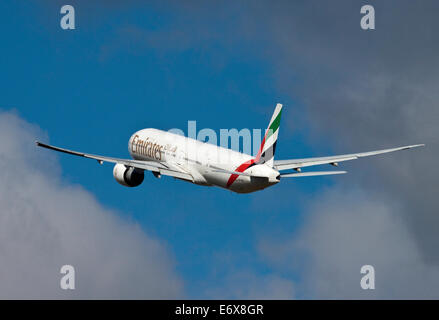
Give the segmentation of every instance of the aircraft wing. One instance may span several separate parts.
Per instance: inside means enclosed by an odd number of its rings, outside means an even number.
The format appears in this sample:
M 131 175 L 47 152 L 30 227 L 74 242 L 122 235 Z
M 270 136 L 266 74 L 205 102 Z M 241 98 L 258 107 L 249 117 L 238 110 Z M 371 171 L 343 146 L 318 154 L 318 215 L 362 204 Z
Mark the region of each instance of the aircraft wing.
M 91 159 L 97 160 L 101 164 L 104 162 L 118 163 L 124 165 L 154 172 L 164 175 L 172 176 L 173 177 L 186 180 L 193 181 L 193 177 L 188 173 L 184 171 L 179 167 L 166 164 L 162 163 L 163 162 L 146 161 L 127 159 L 123 159 L 103 156 L 84 153 L 75 151 L 53 146 L 36 141 L 37 146 L 60 152 Z
M 418 145 L 413 145 L 387 149 L 358 153 L 349 154 L 333 156 L 298 159 L 280 160 L 274 160 L 274 168 L 280 171 L 290 169 L 298 169 L 304 167 L 326 164 L 331 164 L 337 166 L 339 162 L 358 159 L 358 158 L 376 155 L 386 153 L 402 150 L 409 149 L 417 147 L 424 146 L 424 144 L 416 144 Z

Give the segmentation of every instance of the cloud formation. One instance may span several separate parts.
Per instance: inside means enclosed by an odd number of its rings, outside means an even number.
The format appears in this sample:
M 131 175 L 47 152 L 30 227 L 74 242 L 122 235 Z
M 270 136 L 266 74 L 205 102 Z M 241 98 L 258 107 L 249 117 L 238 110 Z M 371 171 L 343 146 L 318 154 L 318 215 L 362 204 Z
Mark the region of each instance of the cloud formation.
M 380 200 L 375 196 L 366 196 L 363 190 L 348 190 L 337 187 L 316 198 L 314 203 L 309 206 L 306 213 L 307 219 L 298 233 L 287 237 L 283 242 L 263 240 L 260 244 L 260 252 L 275 269 L 294 272 L 299 271 L 303 280 L 299 285 L 301 296 L 307 298 L 336 299 L 435 299 L 439 298 L 439 266 L 428 263 L 423 257 L 414 238 L 401 217 L 401 205 Z M 375 270 L 376 290 L 363 290 L 360 286 L 360 279 L 364 276 L 360 272 L 362 265 L 372 265 Z
M 434 169 L 439 147 L 437 123 L 439 119 L 437 84 L 439 80 L 436 34 L 438 30 L 434 14 L 439 8 L 438 2 L 426 1 L 421 4 L 408 1 L 371 2 L 376 8 L 376 31 L 363 31 L 359 26 L 361 1 L 340 1 L 335 4 L 310 1 L 305 5 L 285 2 L 267 15 L 268 26 L 279 51 L 276 61 L 280 90 L 292 93 L 303 102 L 302 111 L 307 117 L 314 141 L 331 144 L 334 150 L 342 153 L 415 143 L 426 143 L 428 147 L 411 152 L 405 152 L 345 165 L 353 168 L 345 178 L 337 180 L 334 190 L 314 199 L 308 210 L 309 215 L 299 236 L 291 235 L 289 252 L 302 253 L 308 256 L 313 263 L 303 267 L 308 296 L 322 298 L 439 298 L 438 274 L 439 260 L 437 229 L 439 225 L 439 203 L 437 198 L 439 171 Z M 359 284 L 361 264 L 374 264 L 377 271 L 377 288 L 373 293 L 361 291 Z M 301 83 L 290 81 L 291 73 L 300 75 Z M 291 263 L 298 257 L 289 254 Z M 294 118 L 288 123 L 294 127 Z M 357 192 L 345 192 L 354 188 Z
M 435 169 L 439 151 L 438 128 L 439 116 L 437 84 L 439 80 L 436 12 L 439 8 L 437 1 L 369 1 L 376 9 L 376 30 L 366 32 L 360 28 L 360 9 L 364 2 L 347 0 L 334 2 L 311 1 L 303 2 L 281 1 L 274 4 L 259 0 L 242 8 L 240 2 L 222 6 L 213 4 L 178 6 L 176 10 L 184 17 L 177 28 L 186 43 L 194 43 L 199 35 L 190 30 L 203 30 L 202 39 L 208 34 L 223 44 L 240 44 L 239 48 L 245 52 L 245 46 L 252 48 L 252 53 L 271 61 L 279 93 L 301 103 L 293 109 L 286 105 L 285 122 L 293 131 L 305 128 L 312 144 L 329 145 L 335 152 L 348 153 L 408 144 L 425 143 L 428 147 L 342 165 L 351 171 L 347 176 L 337 180 L 333 191 L 313 199 L 319 206 L 309 205 L 301 236 L 291 235 L 290 242 L 293 248 L 299 246 L 302 250 L 287 248 L 287 252 L 308 255 L 315 264 L 300 268 L 309 272 L 303 272 L 306 294 L 297 289 L 298 296 L 317 297 L 358 297 L 401 298 L 438 297 L 439 289 L 436 282 L 439 259 L 437 230 L 439 226 L 439 204 L 437 196 L 439 189 L 439 171 Z M 371 296 L 358 292 L 360 263 L 372 264 L 371 260 L 376 261 L 377 275 L 377 289 Z M 278 252 L 283 240 L 278 238 L 270 246 L 266 243 L 264 252 Z M 298 257 L 290 253 L 290 264 L 296 264 Z M 355 189 L 356 193 L 345 193 L 350 189 Z M 190 28 L 185 27 L 187 21 L 191 21 Z M 217 37 L 219 29 L 223 37 Z
M 137 224 L 121 219 L 118 213 L 101 205 L 90 193 L 78 186 L 68 184 L 60 180 L 60 168 L 54 155 L 36 148 L 34 142 L 37 137 L 42 138 L 46 136 L 37 126 L 29 124 L 13 112 L 1 111 L 0 116 L 0 256 L 0 298 L 40 299 L 55 298 L 148 298 L 152 299 L 177 298 L 183 295 L 182 282 L 174 269 L 174 263 L 169 251 L 162 242 L 149 236 Z M 66 264 L 74 265 L 76 275 L 76 290 L 60 290 L 60 267 Z
M 227 64 L 227 54 L 241 58 L 250 53 L 270 61 L 279 93 L 301 103 L 293 109 L 286 105 L 284 122 L 292 129 L 306 128 L 311 135 L 310 144 L 329 145 L 334 151 L 343 153 L 415 143 L 427 143 L 426 148 L 343 165 L 350 171 L 346 177 L 338 178 L 333 189 L 312 199 L 304 214 L 305 220 L 301 231 L 284 239 L 262 239 L 260 245 L 261 254 L 272 268 L 270 277 L 244 276 L 241 271 L 224 277 L 226 286 L 214 292 L 236 297 L 262 297 L 262 292 L 283 292 L 282 297 L 292 296 L 315 298 L 438 298 L 439 236 L 438 191 L 439 171 L 435 169 L 439 151 L 438 128 L 439 116 L 437 84 L 439 80 L 436 12 L 439 8 L 438 1 L 367 1 L 376 8 L 376 31 L 363 31 L 360 27 L 362 1 L 343 0 L 335 2 L 311 1 L 304 2 L 279 1 L 274 4 L 262 0 L 249 3 L 177 2 L 170 8 L 169 3 L 157 4 L 158 10 L 175 13 L 174 23 L 157 30 L 143 30 L 129 25 L 115 33 L 114 42 L 102 48 L 101 54 L 104 58 L 121 49 L 136 55 L 153 48 L 166 57 L 176 54 L 197 48 L 219 65 Z M 362 264 L 373 264 L 376 269 L 376 290 L 372 292 L 361 291 L 359 270 Z M 298 272 L 304 277 L 295 285 L 282 274 L 291 271 Z M 2 170 L 3 177 L 26 179 L 19 170 Z M 16 159 L 9 160 L 8 164 L 22 161 L 19 153 Z M 30 169 L 35 175 L 42 170 Z M 43 161 L 39 165 L 51 168 Z
M 295 290 L 293 281 L 274 274 L 262 275 L 253 273 L 251 270 L 235 270 L 233 271 L 228 271 L 227 275 L 222 279 L 220 285 L 213 287 L 207 288 L 204 294 L 211 299 L 264 299 L 268 300 L 275 299 L 286 300 L 295 298 Z

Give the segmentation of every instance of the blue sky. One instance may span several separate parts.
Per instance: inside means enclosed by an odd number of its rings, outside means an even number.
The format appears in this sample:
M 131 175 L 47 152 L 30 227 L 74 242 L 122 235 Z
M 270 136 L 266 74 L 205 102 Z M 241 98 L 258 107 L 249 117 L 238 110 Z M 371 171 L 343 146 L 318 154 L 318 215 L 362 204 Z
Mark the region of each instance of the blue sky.
M 200 21 L 192 22 L 173 2 L 169 8 L 158 3 L 139 5 L 133 2 L 125 6 L 111 3 L 107 6 L 76 4 L 76 30 L 66 31 L 59 28 L 61 2 L 1 1 L 0 8 L 2 46 L 0 57 L 2 109 L 15 109 L 20 116 L 46 131 L 52 144 L 92 153 L 128 158 L 127 143 L 131 133 L 142 128 L 152 127 L 162 129 L 180 128 L 186 131 L 188 120 L 196 120 L 198 129 L 209 127 L 216 130 L 223 128 L 265 128 L 277 102 L 284 103 L 284 113 L 291 121 L 281 123 L 276 158 L 322 155 L 331 151 L 328 145 L 308 142 L 304 102 L 278 85 L 277 74 L 270 50 L 276 50 L 276 43 L 263 35 L 251 39 L 234 36 L 228 20 Z M 248 195 L 235 194 L 222 189 L 201 187 L 164 177 L 160 181 L 148 173 L 141 187 L 129 189 L 118 185 L 112 175 L 112 165 L 100 166 L 94 161 L 59 154 L 64 181 L 82 186 L 93 194 L 104 206 L 117 210 L 124 219 L 138 222 L 145 231 L 164 241 L 175 259 L 177 271 L 183 280 L 186 296 L 193 298 L 205 298 L 210 290 L 221 286 L 228 274 L 246 271 L 258 277 L 272 273 L 272 266 L 261 259 L 258 244 L 262 238 L 280 237 L 295 232 L 302 222 L 302 209 L 309 199 L 332 184 L 333 179 L 324 177 L 285 181 L 267 190 Z M 300 280 L 300 273 L 280 270 L 280 275 Z M 300 84 L 300 74 L 291 68 L 291 79 Z M 236 19 L 242 9 L 238 6 L 230 19 Z M 199 26 L 206 26 L 205 32 L 199 32 Z

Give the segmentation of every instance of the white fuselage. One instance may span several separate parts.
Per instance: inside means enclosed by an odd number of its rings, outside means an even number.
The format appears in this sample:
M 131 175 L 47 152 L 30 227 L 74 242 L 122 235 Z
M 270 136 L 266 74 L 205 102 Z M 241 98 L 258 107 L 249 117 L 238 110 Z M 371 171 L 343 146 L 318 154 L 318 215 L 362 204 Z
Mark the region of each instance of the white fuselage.
M 279 182 L 279 172 L 271 167 L 264 164 L 255 164 L 252 156 L 210 144 L 169 132 L 156 129 L 144 129 L 133 134 L 129 140 L 128 146 L 129 152 L 132 158 L 138 160 L 153 161 L 163 163 L 171 167 L 177 167 L 185 171 L 193 177 L 192 182 L 196 184 L 211 186 L 217 186 L 241 193 L 247 193 L 266 188 Z M 241 175 L 232 174 L 234 172 L 244 172 L 258 177 L 252 177 Z M 216 169 L 220 169 L 232 172 L 232 173 L 217 172 Z

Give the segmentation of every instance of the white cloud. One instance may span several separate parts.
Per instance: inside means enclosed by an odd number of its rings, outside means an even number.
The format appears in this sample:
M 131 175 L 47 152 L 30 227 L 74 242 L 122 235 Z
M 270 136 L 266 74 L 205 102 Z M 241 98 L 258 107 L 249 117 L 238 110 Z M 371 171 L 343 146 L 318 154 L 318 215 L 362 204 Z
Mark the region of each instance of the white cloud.
M 216 299 L 268 299 L 293 299 L 295 294 L 293 282 L 287 279 L 274 274 L 270 274 L 266 275 L 256 274 L 250 270 L 244 270 L 236 271 L 236 270 L 223 277 L 221 285 L 206 290 L 206 295 L 211 298 Z
M 105 208 L 88 192 L 79 186 L 69 185 L 59 179 L 60 170 L 55 157 L 35 147 L 34 138 L 45 136 L 39 128 L 20 119 L 15 113 L 0 112 L 0 277 L 0 298 L 153 298 L 179 298 L 182 294 L 182 282 L 174 270 L 174 264 L 165 245 L 144 233 L 138 225 L 122 220 L 117 213 Z M 76 269 L 76 289 L 72 291 L 61 290 L 59 284 L 61 276 L 60 267 L 65 264 L 72 264 Z
M 392 299 L 399 298 L 404 299 L 439 298 L 439 266 L 425 262 L 412 233 L 408 230 L 399 213 L 401 208 L 386 201 L 378 200 L 376 196 L 367 196 L 361 191 L 352 192 L 338 187 L 322 195 L 317 197 L 307 211 L 304 226 L 298 234 L 291 236 L 288 241 L 282 242 L 278 239 L 274 242 L 264 241 L 260 244 L 261 254 L 277 268 L 284 268 L 301 272 L 304 280 L 297 291 L 306 297 L 329 299 L 362 299 L 375 298 Z M 375 267 L 376 289 L 366 291 L 360 288 L 360 267 L 367 264 Z

